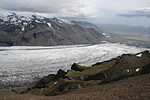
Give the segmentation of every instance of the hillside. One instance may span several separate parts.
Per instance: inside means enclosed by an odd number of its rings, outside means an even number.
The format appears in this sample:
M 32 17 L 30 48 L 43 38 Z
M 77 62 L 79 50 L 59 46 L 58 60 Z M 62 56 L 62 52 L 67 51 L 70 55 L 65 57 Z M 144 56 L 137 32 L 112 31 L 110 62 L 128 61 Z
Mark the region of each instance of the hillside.
M 97 27 L 94 25 L 90 23 L 88 26 L 88 27 L 85 25 L 80 25 L 79 22 L 73 21 L 68 21 L 63 19 L 57 18 L 51 18 L 43 17 L 36 15 L 27 16 L 17 15 L 16 13 L 12 13 L 5 17 L 0 17 L 0 45 L 13 46 L 26 46 L 24 45 L 33 46 L 41 46 L 58 45 L 77 44 L 91 44 L 100 43 L 105 37 L 102 35 L 100 30 L 97 30 Z

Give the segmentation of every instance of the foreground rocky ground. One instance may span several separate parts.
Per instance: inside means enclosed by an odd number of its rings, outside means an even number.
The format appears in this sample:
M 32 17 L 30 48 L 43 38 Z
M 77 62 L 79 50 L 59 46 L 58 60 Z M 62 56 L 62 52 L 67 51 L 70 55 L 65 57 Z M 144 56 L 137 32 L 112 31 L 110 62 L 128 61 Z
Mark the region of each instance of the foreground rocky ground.
M 54 96 L 37 96 L 29 94 L 14 95 L 4 96 L 0 98 L 0 100 L 149 100 L 150 98 L 150 74 L 144 74 L 146 75 L 142 75 L 133 77 L 126 78 L 122 80 L 106 84 L 97 86 L 89 87 L 82 89 L 74 90 L 62 95 Z

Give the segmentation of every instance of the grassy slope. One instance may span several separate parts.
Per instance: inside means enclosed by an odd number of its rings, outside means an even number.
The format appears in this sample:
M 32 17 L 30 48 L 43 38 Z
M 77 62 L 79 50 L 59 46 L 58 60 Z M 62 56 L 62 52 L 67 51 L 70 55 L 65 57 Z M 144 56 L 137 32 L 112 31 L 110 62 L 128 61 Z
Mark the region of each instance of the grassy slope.
M 90 75 L 94 75 L 106 70 L 110 67 L 114 65 L 115 63 L 116 62 L 111 62 L 109 63 L 108 63 L 100 65 L 94 66 L 86 70 L 81 72 L 77 71 L 70 70 L 70 72 L 65 76 L 70 77 L 79 77 L 83 75 L 87 76 L 85 75 L 89 76 Z

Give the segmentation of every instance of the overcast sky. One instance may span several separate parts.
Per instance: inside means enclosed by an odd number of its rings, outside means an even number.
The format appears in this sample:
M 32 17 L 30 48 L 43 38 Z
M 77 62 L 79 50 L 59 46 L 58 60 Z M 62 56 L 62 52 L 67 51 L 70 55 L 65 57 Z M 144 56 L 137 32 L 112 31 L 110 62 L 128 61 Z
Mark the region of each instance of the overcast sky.
M 41 15 L 49 16 L 64 17 L 69 17 L 79 19 L 84 19 L 99 23 L 118 24 L 138 25 L 150 25 L 150 0 L 0 0 L 0 9 L 15 11 L 31 12 L 40 13 L 41 13 Z

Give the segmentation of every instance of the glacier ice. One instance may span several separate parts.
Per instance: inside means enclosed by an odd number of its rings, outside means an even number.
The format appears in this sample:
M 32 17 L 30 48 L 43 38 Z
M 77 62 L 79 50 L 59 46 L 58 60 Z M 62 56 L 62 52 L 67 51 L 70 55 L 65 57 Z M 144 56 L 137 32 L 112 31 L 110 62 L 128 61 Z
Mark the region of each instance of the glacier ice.
M 95 63 L 105 61 L 118 56 L 129 53 L 135 53 L 133 54 L 146 50 L 150 50 L 145 48 L 140 48 L 132 46 L 128 46 L 123 44 L 115 43 L 117 44 L 109 43 L 104 43 L 106 44 L 88 45 L 79 45 L 59 46 L 51 46 L 47 47 L 37 46 L 20 46 L 4 47 L 0 47 L 0 83 L 3 84 L 8 84 L 6 83 L 13 84 L 17 83 L 21 84 L 35 81 L 42 77 L 46 75 L 55 73 L 60 69 L 66 70 L 70 69 L 73 63 L 77 63 L 83 65 L 89 66 Z

